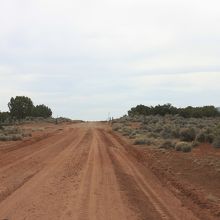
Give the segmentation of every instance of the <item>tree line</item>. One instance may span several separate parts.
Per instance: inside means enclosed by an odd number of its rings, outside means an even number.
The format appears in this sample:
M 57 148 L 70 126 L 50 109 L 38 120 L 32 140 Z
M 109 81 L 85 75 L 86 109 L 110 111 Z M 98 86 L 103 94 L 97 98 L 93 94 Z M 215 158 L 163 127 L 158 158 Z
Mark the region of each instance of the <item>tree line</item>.
M 7 112 L 0 112 L 0 122 L 4 122 L 7 120 L 19 120 L 24 119 L 27 117 L 40 117 L 47 118 L 52 116 L 52 110 L 47 106 L 43 104 L 39 105 L 34 105 L 32 100 L 28 97 L 24 96 L 17 96 L 14 98 L 13 96 L 10 100 L 8 104 L 9 111 Z
M 190 106 L 183 108 L 179 108 L 175 107 L 168 103 L 168 104 L 152 106 L 138 105 L 137 106 L 132 108 L 128 111 L 128 115 L 130 116 L 141 115 L 158 115 L 165 116 L 166 114 L 175 115 L 179 115 L 186 118 L 195 117 L 195 118 L 210 117 L 215 117 L 220 116 L 220 113 L 218 109 L 214 106 L 210 105 L 211 106 L 195 107 Z

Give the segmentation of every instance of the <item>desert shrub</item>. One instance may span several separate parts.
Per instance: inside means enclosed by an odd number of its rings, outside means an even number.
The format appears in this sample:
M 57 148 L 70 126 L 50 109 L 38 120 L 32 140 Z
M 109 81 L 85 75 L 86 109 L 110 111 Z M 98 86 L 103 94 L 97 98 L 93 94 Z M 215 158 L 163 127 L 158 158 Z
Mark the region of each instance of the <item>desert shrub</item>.
M 124 123 L 125 126 L 130 126 L 132 124 L 128 121 L 127 121 L 125 122 Z
M 158 138 L 159 136 L 159 134 L 158 133 L 150 132 L 149 131 L 148 137 L 151 138 Z
M 125 136 L 129 136 L 130 133 L 126 131 L 122 131 L 122 135 Z
M 4 129 L 4 133 L 7 134 L 17 133 L 18 131 L 17 127 L 9 126 L 5 126 Z
M 7 136 L 3 134 L 0 134 L 0 141 L 7 141 Z
M 136 129 L 135 131 L 134 129 L 131 133 L 131 135 L 135 136 L 137 133 Z
M 174 148 L 175 147 L 175 143 L 173 141 L 169 140 L 166 140 L 162 142 L 159 147 L 162 148 L 167 149 Z
M 120 130 L 122 130 L 122 135 L 124 136 L 128 136 L 132 133 L 132 129 L 131 129 L 127 127 L 124 127 Z
M 25 137 L 31 137 L 32 135 L 32 133 L 30 132 L 26 132 L 22 133 L 22 136 Z
M 194 141 L 193 140 L 192 145 L 193 148 L 199 146 L 200 143 L 198 141 Z
M 213 146 L 217 148 L 220 148 L 220 135 L 218 136 L 216 136 L 213 141 Z
M 183 141 L 193 141 L 195 139 L 196 135 L 196 133 L 194 128 L 182 128 L 180 131 L 180 140 Z
M 192 148 L 191 144 L 190 146 L 189 144 L 189 143 L 181 148 L 182 152 L 191 152 Z
M 0 136 L 0 140 L 3 141 L 9 141 L 18 140 L 18 139 L 16 136 L 15 138 L 16 134 L 10 134 L 4 135 L 6 134 L 1 134 Z
M 158 133 L 162 131 L 163 129 L 163 125 L 159 123 L 158 123 L 156 124 L 155 125 L 154 132 L 157 132 Z
M 212 130 L 211 129 L 208 129 L 200 131 L 198 135 L 197 135 L 195 140 L 201 143 L 206 143 L 204 142 L 212 143 L 214 139 L 215 135 L 214 135 Z
M 176 151 L 190 152 L 192 148 L 192 145 L 190 143 L 184 142 L 177 142 L 175 146 Z
M 139 138 L 134 141 L 134 145 L 142 145 L 146 144 L 146 139 L 140 138 Z
M 209 143 L 213 143 L 214 139 L 214 134 L 207 134 L 206 137 L 206 142 Z
M 20 134 L 14 134 L 12 135 L 11 136 L 11 137 L 13 141 L 22 140 L 22 135 Z
M 152 132 L 153 132 L 153 127 L 149 126 L 145 128 L 147 130 L 145 131 Z
M 135 136 L 130 134 L 129 137 L 130 139 L 134 139 L 135 137 Z
M 207 142 L 206 141 L 206 135 L 204 131 L 200 131 L 198 135 L 196 136 L 195 140 L 201 143 Z
M 22 140 L 23 137 L 28 137 L 32 136 L 32 133 L 30 131 L 21 129 L 19 127 L 13 126 L 4 126 L 4 129 L 1 131 L 0 138 L 1 141 L 13 141 Z
M 171 137 L 171 133 L 170 133 L 165 130 L 163 130 L 160 134 L 162 138 L 166 139 L 170 139 Z
M 121 128 L 121 125 L 117 124 L 113 124 L 112 129 L 112 130 L 117 131 Z
M 206 135 L 206 142 L 211 143 L 213 143 L 215 137 L 214 134 L 210 133 Z
M 175 146 L 175 150 L 177 151 L 181 151 L 181 144 L 179 143 L 178 142 Z
M 134 139 L 137 133 L 136 131 L 132 131 L 129 135 L 129 139 L 130 137 L 132 139 L 133 137 Z
M 145 144 L 148 145 L 155 145 L 155 139 L 153 138 L 148 138 L 145 140 Z
M 171 131 L 171 136 L 174 138 L 179 138 L 180 136 L 180 131 L 179 127 L 176 127 L 174 126 Z

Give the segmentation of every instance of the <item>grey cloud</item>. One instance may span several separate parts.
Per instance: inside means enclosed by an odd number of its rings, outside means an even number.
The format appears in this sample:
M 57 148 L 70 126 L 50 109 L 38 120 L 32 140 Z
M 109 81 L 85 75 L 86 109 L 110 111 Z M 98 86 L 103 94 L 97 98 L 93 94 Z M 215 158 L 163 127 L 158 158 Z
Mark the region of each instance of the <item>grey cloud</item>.
M 90 119 L 105 119 L 109 110 L 114 117 L 125 114 L 128 109 L 134 105 L 142 103 L 151 105 L 169 102 L 181 106 L 211 104 L 220 105 L 217 95 L 219 94 L 220 72 L 219 58 L 220 54 L 220 31 L 218 27 L 220 20 L 219 8 L 220 4 L 218 0 L 204 1 L 189 0 L 183 1 L 170 0 L 166 1 L 158 0 L 153 1 L 133 0 L 114 0 L 110 1 L 92 0 L 73 1 L 69 0 L 51 0 L 25 1 L 8 0 L 1 3 L 0 18 L 0 109 L 5 110 L 9 97 L 17 95 L 30 95 L 36 103 L 44 103 L 53 107 L 55 115 L 62 115 L 75 118 Z

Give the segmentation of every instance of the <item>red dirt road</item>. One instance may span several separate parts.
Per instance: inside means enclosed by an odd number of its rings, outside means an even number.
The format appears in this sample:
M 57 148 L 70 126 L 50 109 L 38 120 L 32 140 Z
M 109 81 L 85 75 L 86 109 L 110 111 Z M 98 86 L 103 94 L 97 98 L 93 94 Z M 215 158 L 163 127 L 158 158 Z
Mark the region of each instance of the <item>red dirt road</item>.
M 198 219 L 189 209 L 182 205 L 181 201 L 170 192 L 167 188 L 163 186 L 154 174 L 147 167 L 142 165 L 135 156 L 128 151 L 126 144 L 113 134 L 108 127 L 102 124 L 92 123 L 84 123 L 76 125 L 70 125 L 59 131 L 45 138 L 26 145 L 18 144 L 17 146 L 7 145 L 0 153 L 0 220 L 55 220 L 59 219 L 70 220 L 122 220 L 126 219 L 131 220 L 143 219 L 156 220 L 162 219 L 173 220 L 177 219 L 181 220 L 194 220 Z

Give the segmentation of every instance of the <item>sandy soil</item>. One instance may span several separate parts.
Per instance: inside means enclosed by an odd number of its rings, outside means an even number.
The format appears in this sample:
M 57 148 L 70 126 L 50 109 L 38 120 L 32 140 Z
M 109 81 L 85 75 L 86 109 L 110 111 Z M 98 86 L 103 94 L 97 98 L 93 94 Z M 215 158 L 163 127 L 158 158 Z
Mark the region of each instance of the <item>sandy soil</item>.
M 161 166 L 161 173 L 155 169 L 158 155 L 154 152 L 134 148 L 128 142 L 111 131 L 107 125 L 100 123 L 83 123 L 63 126 L 59 129 L 49 128 L 45 136 L 45 131 L 30 140 L 14 143 L 0 143 L 0 220 L 40 220 L 54 220 L 58 219 L 85 220 L 89 219 L 92 220 L 121 220 L 125 219 L 132 220 L 141 219 L 145 220 L 174 219 L 190 220 L 203 219 L 206 214 L 206 219 L 217 219 L 217 215 L 211 214 L 207 208 L 201 216 L 201 207 L 189 198 L 189 201 L 180 196 L 170 185 L 164 183 L 165 176 Z

